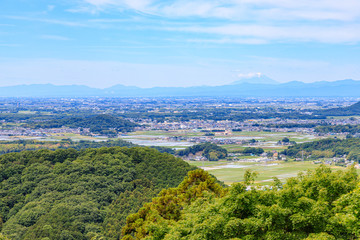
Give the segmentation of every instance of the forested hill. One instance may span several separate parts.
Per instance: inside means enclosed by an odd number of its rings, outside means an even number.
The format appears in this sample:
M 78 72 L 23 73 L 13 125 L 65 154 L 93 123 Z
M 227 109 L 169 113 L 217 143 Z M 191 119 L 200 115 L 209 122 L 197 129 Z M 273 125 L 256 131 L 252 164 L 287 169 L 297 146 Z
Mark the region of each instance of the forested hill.
M 123 147 L 109 147 L 111 148 L 87 149 L 78 151 L 73 149 L 27 151 L 5 154 L 0 156 L 0 222 L 1 234 L 13 240 L 24 239 L 46 239 L 50 240 L 67 239 L 99 239 L 106 236 L 110 239 L 118 239 L 127 215 L 138 210 L 141 205 L 148 201 L 162 189 L 177 186 L 193 167 L 169 154 L 161 153 L 154 149 L 142 147 L 127 148 Z
M 350 168 L 345 171 L 333 171 L 323 165 L 318 168 L 287 180 L 284 185 L 277 179 L 268 187 L 253 187 L 248 190 L 248 186 L 254 184 L 255 173 L 246 171 L 244 182 L 233 184 L 229 189 L 224 189 L 211 178 L 207 172 L 200 170 L 190 172 L 188 177 L 176 188 L 162 191 L 157 198 L 148 203 L 135 214 L 130 215 L 127 219 L 127 223 L 123 230 L 124 240 L 145 239 L 153 239 L 180 240 L 184 239 L 235 240 L 301 240 L 337 240 L 360 239 L 360 216 L 359 212 L 360 198 L 359 178 L 354 168 Z
M 178 151 L 178 155 L 181 156 L 188 156 L 191 154 L 195 155 L 196 154 L 200 152 L 203 154 L 201 155 L 205 157 L 209 160 L 212 161 L 216 161 L 223 158 L 227 157 L 227 150 L 224 148 L 212 143 L 207 142 L 188 147 L 185 149 Z
M 352 160 L 360 163 L 360 138 L 336 139 L 328 139 L 324 139 L 317 141 L 303 143 L 294 145 L 289 147 L 283 151 L 283 155 L 284 154 L 290 157 L 295 157 L 299 158 L 304 156 L 305 157 L 309 157 L 315 159 L 322 158 L 341 157 L 346 155 L 348 160 Z
M 345 116 L 360 115 L 360 102 L 358 102 L 348 107 L 336 108 L 329 109 L 323 110 L 321 110 L 315 113 L 316 115 L 335 116 Z
M 76 150 L 84 149 L 89 148 L 114 147 L 137 147 L 141 146 L 130 142 L 120 139 L 101 141 L 97 142 L 88 140 L 73 141 L 70 139 L 63 139 L 59 141 L 50 141 L 28 140 L 2 141 L 0 141 L 0 155 L 2 154 L 14 152 L 19 152 L 27 150 L 34 150 L 47 149 L 51 150 L 62 149 L 67 149 L 72 148 Z M 150 146 L 148 147 L 153 148 L 163 153 L 166 152 L 166 153 L 175 154 L 175 150 L 171 148 L 167 147 L 157 146 Z

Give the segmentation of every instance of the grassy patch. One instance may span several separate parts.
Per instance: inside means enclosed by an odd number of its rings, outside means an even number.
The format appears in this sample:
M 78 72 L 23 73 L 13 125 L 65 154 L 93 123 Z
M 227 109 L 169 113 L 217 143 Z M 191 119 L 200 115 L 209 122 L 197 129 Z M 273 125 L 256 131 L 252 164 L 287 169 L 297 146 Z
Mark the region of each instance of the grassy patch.
M 284 182 L 287 178 L 296 176 L 300 172 L 305 171 L 309 169 L 316 169 L 319 165 L 314 164 L 311 162 L 277 162 L 265 164 L 266 163 L 250 163 L 240 162 L 230 163 L 231 167 L 227 169 L 226 162 L 211 162 L 211 164 L 205 166 L 207 171 L 215 176 L 220 180 L 224 182 L 229 185 L 233 183 L 243 181 L 244 172 L 248 169 L 258 172 L 258 177 L 256 178 L 256 182 L 264 185 L 268 184 L 272 181 L 273 177 L 277 177 Z M 245 166 L 242 168 L 234 168 L 233 165 Z M 331 168 L 338 169 L 342 167 L 331 166 Z M 201 163 L 198 163 L 198 167 L 202 167 Z

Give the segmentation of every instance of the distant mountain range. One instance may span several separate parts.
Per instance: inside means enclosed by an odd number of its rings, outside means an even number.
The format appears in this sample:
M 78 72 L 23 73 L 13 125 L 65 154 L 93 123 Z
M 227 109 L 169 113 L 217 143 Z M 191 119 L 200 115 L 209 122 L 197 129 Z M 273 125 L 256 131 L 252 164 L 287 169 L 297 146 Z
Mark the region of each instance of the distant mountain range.
M 256 74 L 254 76 L 242 77 L 238 80 L 232 83 L 231 85 L 236 85 L 245 83 L 260 84 L 278 84 L 280 83 L 268 77 L 267 76 L 260 73 Z
M 307 83 L 296 81 L 284 83 L 280 83 L 264 78 L 266 79 L 255 79 L 255 82 L 250 79 L 238 81 L 228 85 L 216 86 L 175 87 L 164 87 L 142 88 L 130 86 L 118 85 L 103 89 L 93 88 L 81 85 L 68 85 L 58 86 L 50 84 L 41 84 L 21 85 L 5 87 L 0 87 L 0 97 L 96 97 L 157 97 L 178 96 L 176 97 L 187 96 L 232 97 L 360 97 L 360 81 L 348 79 L 331 82 L 323 81 L 311 83 Z

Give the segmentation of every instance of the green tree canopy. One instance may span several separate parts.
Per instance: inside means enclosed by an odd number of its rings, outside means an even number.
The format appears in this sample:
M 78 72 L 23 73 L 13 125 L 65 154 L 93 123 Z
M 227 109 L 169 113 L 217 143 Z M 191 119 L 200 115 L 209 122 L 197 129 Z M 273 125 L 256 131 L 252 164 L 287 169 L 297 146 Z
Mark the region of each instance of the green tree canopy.
M 345 171 L 333 171 L 329 168 L 322 165 L 318 168 L 289 179 L 282 185 L 277 178 L 270 187 L 254 186 L 248 189 L 256 174 L 250 172 L 246 173 L 247 181 L 233 185 L 227 190 L 216 187 L 216 191 L 209 190 L 207 183 L 211 177 L 201 178 L 194 182 L 199 182 L 201 194 L 189 194 L 193 197 L 180 199 L 191 199 L 191 201 L 182 201 L 177 197 L 183 194 L 187 195 L 188 190 L 181 187 L 189 181 L 187 179 L 177 188 L 164 192 L 151 203 L 146 205 L 136 214 L 130 215 L 127 220 L 127 225 L 123 228 L 124 239 L 251 239 L 333 239 L 358 239 L 360 235 L 359 215 L 360 197 L 360 190 L 358 176 L 354 168 L 350 168 Z
M 73 149 L 27 151 L 5 154 L 0 156 L 0 218 L 3 222 L 1 231 L 4 235 L 13 240 L 22 239 L 89 239 L 93 237 L 106 235 L 110 238 L 115 239 L 119 237 L 121 228 L 125 223 L 126 216 L 137 211 L 144 203 L 151 200 L 161 189 L 176 186 L 183 180 L 189 170 L 196 169 L 180 159 L 166 153 L 161 153 L 154 149 L 139 147 L 129 148 L 123 147 L 97 148 L 77 151 Z

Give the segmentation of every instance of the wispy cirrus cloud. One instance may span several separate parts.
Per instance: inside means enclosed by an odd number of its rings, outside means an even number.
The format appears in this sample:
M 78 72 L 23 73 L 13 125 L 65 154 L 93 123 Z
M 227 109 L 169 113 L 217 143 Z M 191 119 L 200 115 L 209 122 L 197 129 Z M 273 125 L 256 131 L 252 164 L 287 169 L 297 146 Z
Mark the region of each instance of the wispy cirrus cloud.
M 105 10 L 110 8 L 125 9 L 130 9 L 138 11 L 144 12 L 148 11 L 148 8 L 153 4 L 153 0 L 83 0 L 83 5 L 82 3 L 79 7 L 70 9 L 69 11 L 73 12 L 80 11 L 88 11 L 92 13 L 94 13 Z
M 191 38 L 188 42 L 203 42 L 223 44 L 227 43 L 250 44 L 262 44 L 272 42 L 311 42 L 334 43 L 352 43 L 360 41 L 360 31 L 358 31 L 360 24 L 360 0 L 319 0 L 315 1 L 309 0 L 296 1 L 290 0 L 219 0 L 215 1 L 201 0 L 177 0 L 171 1 L 149 0 L 82 0 L 82 4 L 78 6 L 78 10 L 88 11 L 93 13 L 112 10 L 119 11 L 129 10 L 138 13 L 143 13 L 161 18 L 162 23 L 152 26 L 141 26 L 162 31 L 172 31 L 192 33 L 207 34 L 207 37 Z M 103 20 L 104 25 L 116 22 Z M 214 37 L 209 38 L 209 34 Z M 192 26 L 188 25 L 193 22 Z
M 212 27 L 206 26 L 181 27 L 167 28 L 170 31 L 179 31 L 195 33 L 199 33 L 214 34 L 220 36 L 235 36 L 240 38 L 236 40 L 218 40 L 219 43 L 229 41 L 227 42 L 245 41 L 249 38 L 252 43 L 264 43 L 272 41 L 285 42 L 291 41 L 302 42 L 309 42 L 338 43 L 354 43 L 360 41 L 360 24 L 347 25 L 343 26 L 309 26 L 305 25 L 295 26 L 280 26 L 258 25 L 253 24 L 249 25 L 237 24 L 227 24 L 229 25 L 224 25 Z
M 41 35 L 40 38 L 45 39 L 51 40 L 66 41 L 72 40 L 73 39 L 64 36 L 54 35 Z
M 15 26 L 16 25 L 10 24 L 0 24 L 0 26 L 11 27 Z
M 57 19 L 43 18 L 39 18 L 23 16 L 4 16 L 4 18 L 16 20 L 28 21 L 39 22 L 47 23 L 51 24 L 62 25 L 72 27 L 85 27 L 90 26 L 86 23 L 77 21 L 59 20 Z
M 200 38 L 196 39 L 190 39 L 186 40 L 189 42 L 196 43 L 201 43 L 220 44 L 265 44 L 269 42 L 264 39 L 252 38 L 228 38 L 210 39 Z
M 315 1 L 307 0 L 298 1 L 288 0 L 219 0 L 215 1 L 201 0 L 177 0 L 171 1 L 149 0 L 80 0 L 81 4 L 67 10 L 73 13 L 82 12 L 97 13 L 100 18 L 92 19 L 91 18 L 74 21 L 22 16 L 6 16 L 12 19 L 47 23 L 72 27 L 87 27 L 119 29 L 119 23 L 128 22 L 133 24 L 130 28 L 136 27 L 137 29 L 197 34 L 184 41 L 220 44 L 263 44 L 275 42 L 310 42 L 333 43 L 356 43 L 360 41 L 360 0 L 344 0 L 340 2 L 336 0 L 319 0 Z M 113 19 L 101 18 L 101 13 L 111 11 L 125 11 L 134 11 L 134 14 L 122 14 L 121 19 L 111 18 Z M 138 13 L 146 13 L 140 17 Z M 122 25 L 123 29 L 130 26 Z M 154 19 L 158 20 L 151 23 Z
M 350 21 L 359 19 L 360 15 L 360 2 L 357 0 L 345 0 L 341 1 L 333 0 L 319 0 L 315 1 L 307 0 L 298 1 L 288 0 L 220 0 L 216 1 L 196 0 L 179 0 L 171 1 L 149 0 L 83 0 L 83 6 L 92 7 L 101 10 L 111 8 L 130 9 L 163 16 L 176 18 L 177 17 L 190 17 L 213 18 L 220 18 L 234 20 L 254 20 L 254 18 L 261 20 L 282 20 L 286 19 L 291 20 L 323 20 Z
M 20 44 L 6 43 L 0 43 L 0 47 L 19 47 L 23 45 Z
M 52 11 L 54 10 L 56 6 L 54 5 L 48 5 L 47 7 L 47 11 L 51 12 Z

